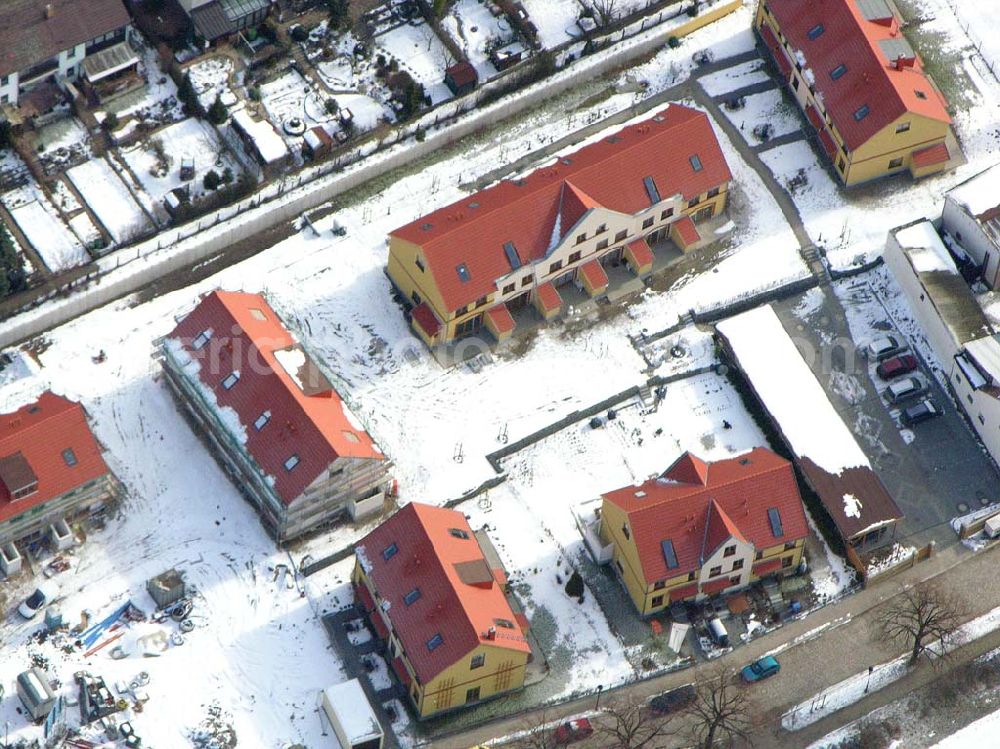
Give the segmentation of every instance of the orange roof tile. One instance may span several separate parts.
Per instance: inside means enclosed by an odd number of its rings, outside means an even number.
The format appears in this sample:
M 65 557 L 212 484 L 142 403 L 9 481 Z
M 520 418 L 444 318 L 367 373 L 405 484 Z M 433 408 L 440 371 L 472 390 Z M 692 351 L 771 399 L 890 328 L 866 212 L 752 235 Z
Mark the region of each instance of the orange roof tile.
M 687 247 L 701 240 L 701 236 L 691 217 L 685 215 L 675 223 L 676 229 L 679 236 Z
M 595 259 L 586 263 L 581 267 L 580 272 L 584 277 L 591 288 L 595 289 L 603 287 L 608 285 L 609 280 L 604 268 L 599 261 Z
M 639 266 L 644 266 L 651 265 L 654 260 L 653 252 L 644 238 L 640 238 L 632 241 L 628 245 L 632 254 Z
M 530 654 L 530 647 L 498 582 L 487 585 L 471 582 L 462 565 L 488 564 L 476 538 L 464 515 L 458 511 L 411 502 L 361 540 L 356 547 L 361 563 L 380 598 L 387 603 L 383 607 L 421 683 L 425 684 L 480 645 L 486 643 L 499 648 Z M 408 605 L 403 597 L 416 589 L 420 595 Z M 397 551 L 386 559 L 384 551 L 394 544 Z M 432 649 L 428 645 L 438 634 L 442 641 Z M 497 624 L 497 620 L 515 625 L 511 628 Z M 494 640 L 488 634 L 493 628 Z
M 441 330 L 442 324 L 436 317 L 430 307 L 426 302 L 422 303 L 414 307 L 411 312 L 411 317 L 429 337 L 433 337 Z
M 946 162 L 949 160 L 950 156 L 947 146 L 943 143 L 939 143 L 934 145 L 920 150 L 913 153 L 913 163 L 918 167 L 924 167 Z
M 542 307 L 545 311 L 549 311 L 560 308 L 562 304 L 562 299 L 559 293 L 551 282 L 546 282 L 539 286 L 537 290 L 537 297 Z
M 499 334 L 513 331 L 515 327 L 515 322 L 506 304 L 502 303 L 489 309 L 486 314 Z
M 653 204 L 643 179 L 651 176 L 662 198 L 680 194 L 685 200 L 728 182 L 732 177 L 708 117 L 703 112 L 673 103 L 649 120 L 628 126 L 613 135 L 586 146 L 518 181 L 505 181 L 438 210 L 396 230 L 390 234 L 419 246 L 449 311 L 454 311 L 496 290 L 496 279 L 513 272 L 504 244 L 512 244 L 522 265 L 543 258 L 554 240 L 566 236 L 584 211 L 596 206 L 633 215 Z M 697 154 L 703 168 L 696 171 L 690 161 Z M 456 268 L 466 266 L 461 276 Z

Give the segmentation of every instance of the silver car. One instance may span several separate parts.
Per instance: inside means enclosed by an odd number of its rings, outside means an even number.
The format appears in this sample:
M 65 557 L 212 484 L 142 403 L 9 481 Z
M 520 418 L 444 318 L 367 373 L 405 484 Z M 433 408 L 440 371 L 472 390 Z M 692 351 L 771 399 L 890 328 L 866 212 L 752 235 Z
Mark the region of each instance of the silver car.
M 915 397 L 922 394 L 926 391 L 926 387 L 922 380 L 915 376 L 910 376 L 895 381 L 888 386 L 884 392 L 890 403 L 897 404 Z

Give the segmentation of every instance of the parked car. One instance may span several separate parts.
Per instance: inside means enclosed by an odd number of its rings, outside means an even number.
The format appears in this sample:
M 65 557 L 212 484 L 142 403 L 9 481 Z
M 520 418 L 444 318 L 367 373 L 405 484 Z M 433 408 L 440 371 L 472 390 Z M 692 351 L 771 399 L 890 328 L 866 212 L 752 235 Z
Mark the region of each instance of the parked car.
M 918 365 L 917 358 L 910 354 L 903 354 L 886 359 L 881 362 L 876 369 L 877 375 L 884 380 L 890 380 L 898 376 L 911 373 L 917 369 Z
M 907 407 L 902 414 L 902 421 L 905 426 L 912 426 L 940 415 L 940 411 L 930 399 L 924 399 L 917 404 Z
M 31 619 L 57 596 L 59 591 L 58 585 L 52 581 L 45 581 L 19 606 L 18 611 L 23 618 L 27 619 Z
M 880 361 L 897 355 L 908 349 L 906 346 L 900 344 L 895 337 L 886 335 L 872 340 L 863 350 L 865 356 L 871 361 Z
M 922 380 L 914 376 L 899 379 L 891 383 L 885 391 L 885 395 L 891 404 L 898 404 L 915 397 L 925 392 L 926 388 Z
M 558 745 L 565 745 L 582 740 L 593 734 L 594 729 L 589 719 L 585 718 L 578 718 L 563 723 L 556 728 L 554 734 L 555 743 Z
M 692 703 L 696 696 L 696 690 L 693 684 L 688 684 L 656 696 L 651 699 L 649 703 L 650 710 L 654 713 L 660 715 L 665 715 L 683 709 Z
M 754 683 L 770 677 L 776 674 L 780 671 L 780 665 L 777 659 L 773 656 L 768 655 L 746 666 L 741 670 L 741 674 L 744 681 L 748 683 Z

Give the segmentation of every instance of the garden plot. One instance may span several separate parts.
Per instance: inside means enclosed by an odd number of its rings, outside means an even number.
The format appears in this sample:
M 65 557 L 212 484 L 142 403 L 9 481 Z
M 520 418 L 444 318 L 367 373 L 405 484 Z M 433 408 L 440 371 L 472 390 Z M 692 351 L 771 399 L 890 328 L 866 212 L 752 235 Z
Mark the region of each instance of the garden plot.
M 59 213 L 35 182 L 31 181 L 24 186 L 4 193 L 0 199 L 31 246 L 41 258 L 50 271 L 57 272 L 88 262 L 90 258 L 77 236 L 64 223 Z
M 582 33 L 576 22 L 582 10 L 578 0 L 523 0 L 523 4 L 538 31 L 539 40 L 545 48 L 553 48 L 568 42 L 572 38 L 566 30 L 571 30 L 574 36 L 578 36 Z
M 158 210 L 162 212 L 162 201 L 168 192 L 179 187 L 186 186 L 190 187 L 192 201 L 204 193 L 203 178 L 211 169 L 221 176 L 227 168 L 235 175 L 239 173 L 239 164 L 223 145 L 216 131 L 204 122 L 195 118 L 189 118 L 159 131 L 143 142 L 123 152 L 122 156 L 145 190 L 152 198 Z M 181 164 L 186 160 L 192 160 L 195 172 L 194 177 L 191 181 L 183 181 L 180 174 Z
M 218 97 L 230 108 L 237 103 L 238 98 L 230 86 L 230 77 L 233 71 L 233 63 L 229 58 L 222 56 L 217 56 L 201 60 L 186 68 L 185 72 L 189 77 L 193 89 L 202 108 L 207 111 Z
M 802 124 L 799 114 L 792 104 L 785 99 L 781 88 L 741 97 L 744 106 L 733 111 L 723 104 L 721 108 L 728 118 L 740 131 L 745 140 L 752 146 L 759 145 L 769 139 L 791 134 L 801 130 Z
M 431 27 L 422 23 L 418 25 L 405 24 L 374 38 L 375 54 L 381 53 L 398 61 L 401 70 L 408 71 L 415 81 L 423 85 L 426 95 L 430 97 L 432 104 L 437 104 L 452 97 L 451 91 L 444 83 L 445 69 L 454 62 L 450 54 Z
M 713 97 L 722 95 L 757 84 L 768 82 L 771 78 L 764 69 L 764 64 L 762 60 L 753 60 L 699 78 L 699 83 L 706 93 Z
M 451 37 L 462 49 L 469 62 L 475 67 L 481 82 L 495 76 L 497 72 L 489 58 L 489 45 L 503 42 L 514 41 L 515 37 L 505 16 L 494 17 L 487 6 L 477 0 L 458 0 L 441 22 L 443 27 Z
M 46 172 L 50 174 L 65 168 L 70 165 L 90 158 L 91 152 L 89 141 L 89 133 L 80 121 L 68 114 L 41 127 L 38 132 L 39 158 Z
M 90 208 L 117 244 L 124 244 L 152 230 L 152 226 L 147 216 L 130 192 L 122 180 L 105 159 L 97 158 L 69 170 L 66 174 Z
M 338 118 L 326 111 L 324 98 L 319 90 L 297 72 L 290 70 L 275 80 L 260 85 L 261 101 L 272 124 L 292 151 L 297 154 L 301 151 L 302 135 L 306 129 L 329 122 L 335 122 Z M 348 106 L 345 101 L 341 106 Z
M 138 43 L 134 35 L 133 46 L 140 46 L 141 65 L 140 72 L 145 82 L 143 86 L 116 98 L 104 108 L 109 112 L 114 112 L 121 120 L 130 117 L 135 122 L 151 127 L 178 121 L 184 118 L 183 106 L 177 97 L 177 88 L 171 77 L 162 70 L 155 48 Z

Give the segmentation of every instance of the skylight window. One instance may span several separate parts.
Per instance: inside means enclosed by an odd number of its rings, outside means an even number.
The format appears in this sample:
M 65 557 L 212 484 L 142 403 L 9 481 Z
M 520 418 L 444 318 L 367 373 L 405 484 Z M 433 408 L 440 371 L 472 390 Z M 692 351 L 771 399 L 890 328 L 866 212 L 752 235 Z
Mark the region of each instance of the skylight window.
M 202 349 L 209 341 L 212 337 L 214 332 L 212 328 L 208 328 L 200 333 L 192 342 L 192 347 L 196 350 Z
M 463 283 L 468 283 L 471 279 L 471 275 L 466 264 L 463 263 L 456 266 L 456 271 L 459 278 Z
M 694 171 L 698 172 L 702 171 L 703 167 L 702 163 L 699 156 L 697 154 L 690 156 L 689 161 Z
M 271 417 L 271 411 L 266 410 L 260 414 L 260 416 L 254 421 L 254 427 L 256 431 L 260 431 L 269 421 Z
M 438 647 L 443 644 L 443 636 L 439 633 L 434 635 L 431 639 L 427 641 L 427 650 L 432 651 Z
M 820 23 L 812 27 L 807 33 L 809 40 L 815 40 L 824 33 L 825 27 Z
M 678 567 L 678 562 L 673 544 L 671 540 L 668 539 L 661 541 L 661 549 L 668 569 L 674 569 Z
M 917 98 L 922 100 L 926 100 L 928 98 L 927 97 L 926 93 L 920 90 L 915 90 L 914 92 Z
M 78 460 L 72 448 L 67 448 L 62 451 L 62 457 L 67 466 L 72 467 L 77 466 Z
M 843 76 L 847 72 L 847 68 L 846 64 L 838 64 L 830 73 L 830 75 L 833 80 L 837 80 Z
M 407 606 L 411 605 L 418 600 L 421 596 L 421 592 L 419 588 L 415 588 L 410 591 L 404 596 L 404 602 Z
M 465 531 L 461 529 L 456 528 L 452 528 L 448 530 L 452 536 L 459 539 L 466 540 L 469 538 L 469 534 Z
M 266 321 L 267 319 L 266 315 L 261 309 L 257 308 L 250 308 L 250 313 L 253 318 L 258 321 Z
M 778 508 L 769 508 L 767 512 L 772 534 L 776 538 L 781 538 L 784 534 L 782 522 Z
M 398 553 L 398 545 L 394 542 L 385 548 L 382 553 L 383 559 L 387 561 Z
M 513 242 L 509 241 L 504 243 L 503 247 L 508 263 L 513 271 L 521 268 L 522 262 Z
M 298 465 L 300 461 L 299 456 L 295 455 L 291 455 L 284 463 L 284 467 L 287 471 L 291 471 Z
M 855 111 L 853 116 L 856 121 L 862 121 L 870 112 L 869 105 L 865 104 Z
M 240 377 L 240 372 L 237 370 L 235 370 L 222 380 L 222 385 L 225 390 L 229 390 L 239 381 Z

